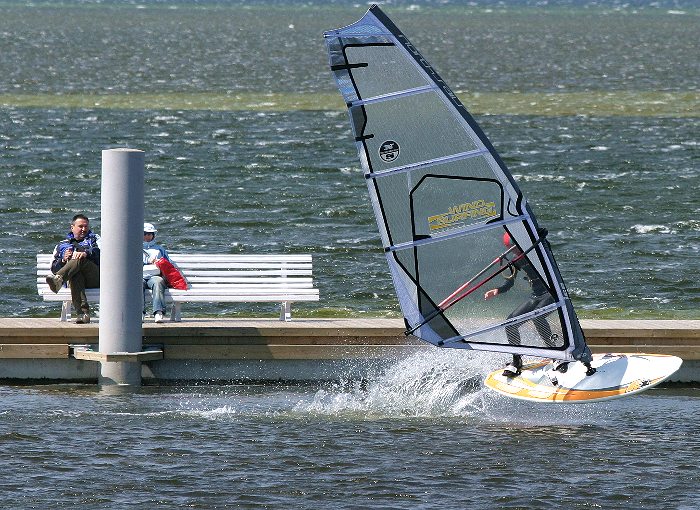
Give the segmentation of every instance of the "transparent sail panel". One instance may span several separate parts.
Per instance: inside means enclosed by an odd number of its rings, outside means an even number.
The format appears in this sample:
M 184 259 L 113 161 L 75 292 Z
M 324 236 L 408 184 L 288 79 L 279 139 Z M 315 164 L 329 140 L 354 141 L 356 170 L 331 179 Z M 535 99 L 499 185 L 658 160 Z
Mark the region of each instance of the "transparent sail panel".
M 496 179 L 485 157 L 479 156 L 439 165 L 435 165 L 405 172 L 389 174 L 376 179 L 376 191 L 382 203 L 391 244 L 396 245 L 413 241 L 415 236 L 432 237 L 448 234 L 501 219 L 505 215 L 511 217 L 505 210 L 505 190 L 500 181 Z
M 368 99 L 409 89 L 424 87 L 430 84 L 418 71 L 415 67 L 408 65 L 400 49 L 394 45 L 385 45 L 371 42 L 358 48 L 347 46 L 345 50 L 349 65 L 359 65 L 353 71 L 353 78 L 357 86 L 359 99 Z
M 523 254 L 529 247 L 507 247 L 502 244 L 502 229 L 498 228 L 472 235 L 438 241 L 394 253 L 394 262 L 408 275 L 419 292 L 414 299 L 417 312 L 423 317 L 430 318 L 420 330 L 418 336 L 428 334 L 435 324 L 441 329 L 446 318 L 456 332 L 442 339 L 456 336 L 469 337 L 472 342 L 487 342 L 505 345 L 563 349 L 567 346 L 557 310 L 562 307 L 549 283 L 543 279 Z M 494 331 L 489 330 L 500 325 L 504 326 Z M 494 290 L 498 292 L 487 298 Z M 408 290 L 411 285 L 403 285 Z
M 380 172 L 399 167 L 404 167 L 477 149 L 477 143 L 463 128 L 461 122 L 451 114 L 447 104 L 434 92 L 409 95 L 391 100 L 353 107 L 361 111 L 351 113 L 352 118 L 356 120 L 355 136 L 363 141 L 370 160 L 370 172 Z

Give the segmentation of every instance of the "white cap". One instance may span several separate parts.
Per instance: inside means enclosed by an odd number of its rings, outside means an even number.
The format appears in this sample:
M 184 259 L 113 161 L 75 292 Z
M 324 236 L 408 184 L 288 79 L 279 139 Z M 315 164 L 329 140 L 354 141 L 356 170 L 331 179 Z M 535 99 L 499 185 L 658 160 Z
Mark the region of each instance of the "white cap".
M 144 225 L 143 229 L 144 233 L 157 233 L 157 230 L 153 224 L 149 223 L 144 223 Z

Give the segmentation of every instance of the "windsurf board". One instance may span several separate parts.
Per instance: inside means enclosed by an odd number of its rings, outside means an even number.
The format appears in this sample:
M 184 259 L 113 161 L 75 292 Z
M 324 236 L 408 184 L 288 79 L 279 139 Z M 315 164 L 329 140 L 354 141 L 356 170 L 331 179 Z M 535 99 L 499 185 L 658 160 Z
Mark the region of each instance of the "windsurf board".
M 626 353 L 609 353 L 605 354 L 594 354 L 591 366 L 597 370 L 588 377 L 584 363 L 572 362 L 566 366 L 566 372 L 555 371 L 550 360 L 523 365 L 521 374 L 515 377 L 506 377 L 501 369 L 491 372 L 485 380 L 486 386 L 509 397 L 537 402 L 558 403 L 584 403 L 608 400 L 636 394 L 658 385 L 678 370 L 682 363 L 680 358 L 669 355 Z

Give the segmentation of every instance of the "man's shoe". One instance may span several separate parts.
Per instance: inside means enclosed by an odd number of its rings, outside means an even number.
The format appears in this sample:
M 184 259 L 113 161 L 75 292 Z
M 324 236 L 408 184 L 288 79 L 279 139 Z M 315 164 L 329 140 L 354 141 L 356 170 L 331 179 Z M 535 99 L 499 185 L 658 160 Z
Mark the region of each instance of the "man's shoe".
M 163 313 L 161 312 L 156 312 L 154 318 L 154 322 L 157 323 L 163 323 L 164 321 Z
M 56 274 L 54 275 L 50 275 L 46 277 L 46 282 L 52 292 L 57 293 L 59 292 L 63 285 L 63 279 L 61 275 Z
M 503 371 L 503 375 L 506 377 L 510 378 L 515 377 L 521 374 L 521 369 L 514 364 L 512 363 L 511 363 L 507 365 Z
M 90 323 L 90 318 L 89 314 L 85 313 L 81 314 L 79 314 L 75 321 L 76 324 L 86 324 Z

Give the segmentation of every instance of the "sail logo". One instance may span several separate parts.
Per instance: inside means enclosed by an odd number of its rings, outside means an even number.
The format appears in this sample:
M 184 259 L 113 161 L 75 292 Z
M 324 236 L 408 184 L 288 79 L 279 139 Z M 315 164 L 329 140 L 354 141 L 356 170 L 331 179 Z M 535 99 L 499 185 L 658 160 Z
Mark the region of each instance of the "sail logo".
M 379 149 L 379 155 L 382 161 L 389 163 L 397 159 L 399 155 L 400 149 L 398 143 L 392 140 L 389 140 L 382 143 Z
M 447 212 L 427 217 L 430 231 L 433 232 L 446 229 L 457 228 L 463 225 L 491 218 L 498 216 L 495 202 L 488 202 L 482 199 L 471 202 L 465 203 L 450 207 Z

